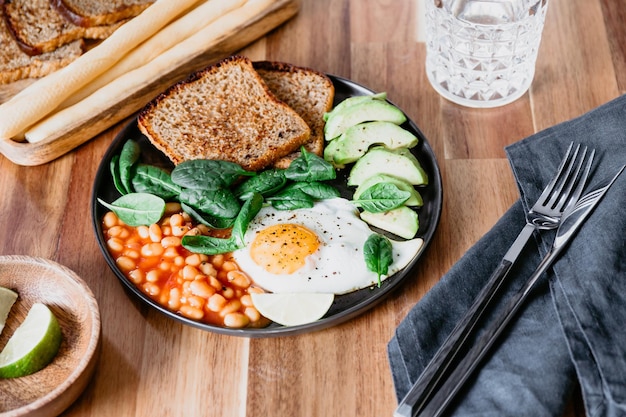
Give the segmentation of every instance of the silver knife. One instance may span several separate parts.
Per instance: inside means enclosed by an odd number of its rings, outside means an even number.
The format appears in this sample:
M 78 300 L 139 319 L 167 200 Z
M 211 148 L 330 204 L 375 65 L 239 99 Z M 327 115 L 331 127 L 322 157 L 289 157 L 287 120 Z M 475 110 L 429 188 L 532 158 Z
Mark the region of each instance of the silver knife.
M 428 403 L 418 415 L 426 417 L 437 417 L 442 414 L 463 385 L 485 356 L 495 341 L 523 304 L 541 275 L 547 270 L 572 238 L 614 182 L 625 169 L 626 165 L 621 167 L 617 174 L 594 190 L 581 197 L 578 202 L 564 213 L 563 219 L 557 231 L 556 237 L 550 251 L 543 259 L 535 271 L 520 290 L 516 293 L 496 319 L 484 332 L 478 341 L 463 359 Z

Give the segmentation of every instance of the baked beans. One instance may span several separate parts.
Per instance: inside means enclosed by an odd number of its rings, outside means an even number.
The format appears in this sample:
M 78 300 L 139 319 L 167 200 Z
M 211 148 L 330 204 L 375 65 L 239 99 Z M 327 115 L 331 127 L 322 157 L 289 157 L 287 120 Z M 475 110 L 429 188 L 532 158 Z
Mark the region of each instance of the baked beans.
M 181 238 L 187 234 L 226 237 L 228 232 L 212 230 L 203 225 L 194 225 L 190 217 L 182 211 L 180 204 L 168 203 L 164 216 L 159 223 L 148 226 L 130 227 L 123 222 L 112 212 L 107 212 L 101 222 L 108 250 L 115 260 L 116 264 L 130 282 L 151 298 L 162 306 L 187 318 L 209 324 L 233 328 L 254 327 L 263 327 L 269 325 L 269 320 L 262 316 L 252 305 L 249 293 L 264 291 L 253 286 L 251 280 L 238 266 L 228 253 L 210 256 L 190 252 L 181 245 Z

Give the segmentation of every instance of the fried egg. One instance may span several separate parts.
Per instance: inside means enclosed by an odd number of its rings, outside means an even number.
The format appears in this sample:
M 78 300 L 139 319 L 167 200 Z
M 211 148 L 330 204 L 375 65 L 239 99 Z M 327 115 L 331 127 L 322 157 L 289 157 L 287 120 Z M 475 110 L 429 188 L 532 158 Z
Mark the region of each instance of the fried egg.
M 368 270 L 364 259 L 363 246 L 368 237 L 374 233 L 359 217 L 358 211 L 350 201 L 342 198 L 335 198 L 316 202 L 313 208 L 284 211 L 277 210 L 270 206 L 264 207 L 250 223 L 244 237 L 245 247 L 233 252 L 233 257 L 241 269 L 248 274 L 254 283 L 267 291 L 277 293 L 298 292 L 343 294 L 378 284 L 378 275 Z M 422 239 L 417 238 L 405 241 L 392 241 L 393 261 L 384 279 L 404 268 L 417 254 L 422 246 Z

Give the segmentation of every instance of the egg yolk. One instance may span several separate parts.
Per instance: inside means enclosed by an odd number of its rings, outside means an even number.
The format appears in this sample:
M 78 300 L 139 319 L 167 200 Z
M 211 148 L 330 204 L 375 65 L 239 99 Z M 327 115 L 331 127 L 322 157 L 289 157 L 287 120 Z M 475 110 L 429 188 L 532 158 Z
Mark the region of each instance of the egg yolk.
M 268 227 L 258 232 L 249 248 L 251 257 L 254 262 L 268 272 L 274 274 L 290 274 L 303 267 L 308 256 L 312 254 L 318 249 L 320 242 L 315 232 L 301 225 L 295 224 L 277 224 Z

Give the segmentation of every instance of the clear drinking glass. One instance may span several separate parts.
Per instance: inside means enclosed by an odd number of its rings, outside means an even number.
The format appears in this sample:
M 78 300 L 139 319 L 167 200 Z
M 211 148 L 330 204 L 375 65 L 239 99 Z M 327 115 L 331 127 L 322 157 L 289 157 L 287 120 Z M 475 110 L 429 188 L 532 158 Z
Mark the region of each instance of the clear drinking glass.
M 549 0 L 425 0 L 427 47 L 426 70 L 429 81 L 440 94 L 451 101 L 465 106 L 485 108 L 505 105 L 517 99 L 527 91 L 534 76 L 536 59 Z

